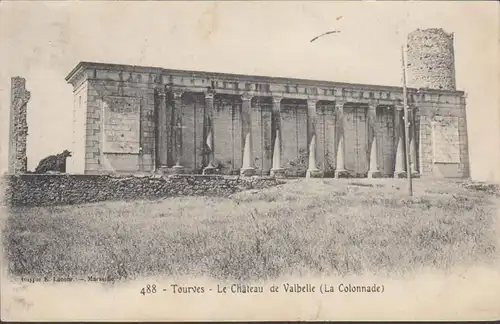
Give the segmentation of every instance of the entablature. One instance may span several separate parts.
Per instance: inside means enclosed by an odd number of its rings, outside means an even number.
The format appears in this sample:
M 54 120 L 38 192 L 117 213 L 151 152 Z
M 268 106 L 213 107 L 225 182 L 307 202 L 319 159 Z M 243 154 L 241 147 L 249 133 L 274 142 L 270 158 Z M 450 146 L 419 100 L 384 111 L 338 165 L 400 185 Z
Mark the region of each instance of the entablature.
M 404 90 L 400 87 L 347 83 L 276 77 L 266 77 L 262 76 L 176 70 L 150 67 L 81 62 L 73 70 L 66 79 L 76 89 L 88 79 L 110 81 L 146 84 L 153 87 L 157 85 L 168 85 L 193 92 L 205 92 L 209 89 L 221 94 L 243 95 L 251 92 L 254 96 L 265 97 L 281 96 L 285 99 L 313 99 L 325 101 L 336 101 L 360 103 L 373 103 L 398 105 L 402 104 Z M 465 96 L 463 91 L 449 91 L 408 88 L 409 101 L 422 104 L 442 103 L 460 105 L 465 104 Z

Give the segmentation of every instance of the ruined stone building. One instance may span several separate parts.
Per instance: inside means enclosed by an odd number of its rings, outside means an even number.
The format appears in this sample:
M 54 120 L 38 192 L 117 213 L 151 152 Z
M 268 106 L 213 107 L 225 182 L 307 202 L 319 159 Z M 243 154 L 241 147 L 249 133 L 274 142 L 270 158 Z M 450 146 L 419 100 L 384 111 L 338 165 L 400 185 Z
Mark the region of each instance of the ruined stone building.
M 405 172 L 403 106 L 403 87 L 345 83 L 287 78 L 178 70 L 151 67 L 81 62 L 71 72 L 66 79 L 74 88 L 74 112 L 73 157 L 68 160 L 70 172 L 92 174 L 99 173 L 170 172 L 236 174 L 249 169 L 249 174 L 266 175 L 279 170 L 290 176 L 305 176 L 307 169 L 319 169 L 325 177 L 334 176 L 336 170 L 352 177 L 366 177 L 374 167 L 383 177 L 392 177 L 397 173 Z M 410 109 L 410 147 L 413 173 L 433 177 L 469 177 L 469 167 L 465 94 L 455 89 L 453 36 L 440 29 L 415 30 L 408 37 L 408 101 Z

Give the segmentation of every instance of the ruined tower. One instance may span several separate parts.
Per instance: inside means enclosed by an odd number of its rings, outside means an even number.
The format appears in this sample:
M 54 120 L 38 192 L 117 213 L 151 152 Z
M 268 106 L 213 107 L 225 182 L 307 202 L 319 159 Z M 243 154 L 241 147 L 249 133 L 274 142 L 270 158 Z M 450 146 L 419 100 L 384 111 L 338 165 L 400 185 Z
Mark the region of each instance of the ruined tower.
M 417 29 L 408 34 L 407 45 L 407 84 L 410 88 L 417 89 L 417 93 L 410 91 L 410 143 L 413 143 L 411 149 L 413 153 L 412 162 L 412 170 L 426 176 L 456 178 L 469 178 L 469 157 L 465 92 L 456 90 L 454 41 L 454 34 L 445 32 L 442 28 L 430 28 L 428 29 Z
M 27 116 L 27 104 L 31 97 L 30 92 L 26 90 L 26 79 L 21 77 L 13 77 L 11 80 L 11 101 L 9 133 L 9 149 L 8 172 L 10 174 L 26 173 L 27 169 L 27 137 L 28 133 Z
M 408 73 L 407 78 L 408 86 L 412 88 L 419 88 L 441 90 L 456 91 L 454 50 L 454 33 L 446 33 L 442 28 L 430 28 L 428 29 L 418 29 L 412 32 L 408 36 L 407 69 Z

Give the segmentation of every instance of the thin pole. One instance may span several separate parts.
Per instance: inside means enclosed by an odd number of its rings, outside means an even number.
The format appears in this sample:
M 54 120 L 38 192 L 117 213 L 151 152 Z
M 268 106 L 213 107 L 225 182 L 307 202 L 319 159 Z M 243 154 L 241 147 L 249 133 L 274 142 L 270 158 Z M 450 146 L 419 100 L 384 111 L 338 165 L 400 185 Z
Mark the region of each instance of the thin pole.
M 406 56 L 407 44 L 406 41 L 402 49 L 402 65 L 403 85 L 403 102 L 404 116 L 405 130 L 404 134 L 405 140 L 405 149 L 406 167 L 406 171 L 408 182 L 408 190 L 409 196 L 412 196 L 413 191 L 412 186 L 411 163 L 410 158 L 410 145 L 409 141 L 410 121 L 408 115 L 409 115 L 408 110 L 407 94 L 406 79 Z

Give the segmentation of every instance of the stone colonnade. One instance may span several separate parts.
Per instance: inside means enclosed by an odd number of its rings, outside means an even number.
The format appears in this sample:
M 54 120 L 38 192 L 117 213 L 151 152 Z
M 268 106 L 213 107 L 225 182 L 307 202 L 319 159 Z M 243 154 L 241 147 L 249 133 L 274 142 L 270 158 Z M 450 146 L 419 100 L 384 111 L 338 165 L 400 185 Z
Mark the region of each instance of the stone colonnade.
M 264 96 L 250 92 L 239 94 L 217 94 L 210 89 L 202 94 L 168 86 L 156 89 L 157 136 L 156 147 L 156 169 L 161 172 L 174 173 L 182 173 L 186 171 L 183 158 L 187 156 L 184 152 L 186 139 L 184 133 L 191 127 L 198 128 L 197 124 L 202 124 L 194 138 L 202 137 L 202 159 L 197 163 L 203 166 L 200 171 L 204 174 L 214 174 L 220 171 L 216 162 L 216 147 L 228 145 L 226 140 L 216 136 L 222 127 L 236 127 L 238 135 L 233 136 L 232 141 L 242 145 L 221 148 L 237 152 L 241 150 L 241 157 L 232 159 L 238 164 L 231 166 L 242 175 L 249 176 L 256 174 L 255 155 L 263 154 L 264 147 L 255 140 L 267 136 L 271 139 L 267 148 L 271 153 L 268 171 L 270 175 L 278 177 L 287 177 L 287 169 L 284 165 L 284 152 L 293 135 L 282 129 L 284 102 L 296 109 L 303 109 L 307 115 L 306 132 L 302 132 L 307 138 L 297 138 L 297 142 L 305 140 L 307 144 L 305 177 L 333 176 L 338 178 L 345 177 L 404 177 L 406 173 L 404 150 L 404 126 L 402 114 L 402 106 L 392 105 L 380 105 L 376 103 L 354 103 L 337 98 L 331 101 L 312 98 L 306 99 L 295 99 L 287 98 L 282 95 Z M 418 113 L 411 115 L 411 169 L 414 176 L 418 176 L 417 136 L 415 122 L 418 118 Z M 223 126 L 218 122 L 218 108 L 215 103 L 219 98 L 230 97 L 229 104 L 232 108 L 232 123 Z M 270 130 L 262 120 L 254 117 L 255 111 L 253 104 L 265 102 L 270 112 Z M 183 111 L 186 107 L 184 98 L 191 95 L 199 111 L 189 115 Z M 333 166 L 326 172 L 325 161 L 321 167 L 317 155 L 320 147 L 325 151 L 322 160 L 333 161 Z M 325 153 L 327 144 L 331 155 Z M 187 120 L 192 124 L 185 126 Z

